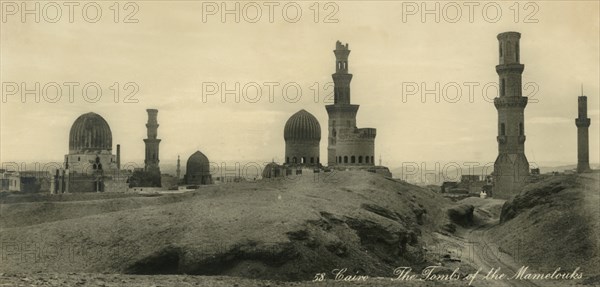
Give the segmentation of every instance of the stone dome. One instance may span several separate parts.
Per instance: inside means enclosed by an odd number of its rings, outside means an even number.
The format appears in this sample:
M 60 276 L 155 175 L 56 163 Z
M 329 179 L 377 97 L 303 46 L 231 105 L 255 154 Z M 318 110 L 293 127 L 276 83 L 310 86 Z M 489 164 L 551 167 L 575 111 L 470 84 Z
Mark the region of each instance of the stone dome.
M 69 138 L 69 153 L 81 153 L 91 151 L 112 151 L 112 134 L 109 126 L 103 117 L 95 113 L 92 112 L 81 115 L 76 119 L 71 128 Z
M 262 172 L 262 178 L 272 178 L 279 177 L 283 176 L 284 171 L 283 166 L 280 165 L 274 162 L 271 162 L 266 165 Z
M 317 119 L 310 113 L 303 109 L 293 115 L 289 118 L 285 125 L 284 132 L 284 138 L 286 141 L 291 140 L 313 140 L 320 141 L 321 137 L 321 130 L 320 125 Z
M 210 174 L 210 164 L 208 159 L 202 152 L 198 151 L 195 152 L 195 153 L 190 156 L 187 162 L 186 169 L 186 174 L 191 175 L 197 174 L 201 174 L 205 175 Z

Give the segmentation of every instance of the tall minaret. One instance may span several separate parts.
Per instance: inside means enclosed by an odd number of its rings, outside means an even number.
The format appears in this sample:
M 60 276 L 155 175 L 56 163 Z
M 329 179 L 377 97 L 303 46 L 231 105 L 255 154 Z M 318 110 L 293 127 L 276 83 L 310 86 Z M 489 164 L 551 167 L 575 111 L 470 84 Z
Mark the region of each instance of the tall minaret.
M 349 166 L 353 166 L 364 165 L 371 166 L 375 165 L 374 146 L 374 142 L 376 135 L 376 129 L 372 128 L 362 128 L 360 129 L 356 127 L 356 117 L 359 106 L 351 104 L 350 91 L 350 83 L 352 79 L 352 74 L 348 73 L 348 58 L 350 51 L 347 44 L 344 45 L 338 40 L 334 52 L 336 60 L 336 71 L 332 76 L 334 83 L 334 104 L 326 105 L 329 120 L 328 125 L 329 129 L 328 144 L 328 166 L 342 165 Z
M 356 128 L 356 116 L 359 106 L 350 104 L 350 83 L 352 78 L 352 74 L 348 73 L 348 58 L 350 51 L 347 44 L 344 45 L 338 40 L 334 52 L 336 60 L 336 71 L 332 76 L 334 83 L 334 104 L 325 106 L 329 116 L 328 157 L 328 166 L 332 166 L 342 164 L 342 161 L 338 160 L 338 156 L 344 156 L 345 154 L 337 142 L 340 135 L 348 132 Z
M 578 118 L 575 119 L 575 123 L 577 127 L 577 146 L 578 150 L 577 151 L 578 157 L 577 172 L 582 173 L 590 170 L 589 159 L 589 146 L 588 127 L 590 126 L 591 122 L 590 118 L 587 118 L 587 97 L 583 95 L 583 90 L 582 95 L 578 97 Z
M 498 134 L 497 138 L 499 154 L 494 164 L 494 182 L 493 197 L 507 198 L 519 192 L 525 184 L 529 174 L 529 164 L 524 152 L 525 135 L 524 130 L 524 110 L 529 99 L 522 96 L 521 76 L 525 66 L 520 63 L 519 41 L 521 34 L 517 32 L 506 32 L 498 35 L 499 45 L 499 64 L 496 69 L 500 81 L 499 86 L 499 97 L 494 99 L 494 104 L 498 112 Z
M 180 171 L 181 173 L 180 166 L 180 156 L 178 155 L 177 163 L 177 167 L 176 172 L 177 179 L 180 179 Z
M 159 126 L 157 122 L 157 116 L 158 110 L 154 109 L 147 109 L 148 117 L 148 121 L 146 125 L 147 129 L 147 139 L 144 139 L 145 145 L 145 170 L 148 172 L 152 172 L 160 174 L 159 163 L 159 144 L 161 140 L 157 138 L 157 129 Z

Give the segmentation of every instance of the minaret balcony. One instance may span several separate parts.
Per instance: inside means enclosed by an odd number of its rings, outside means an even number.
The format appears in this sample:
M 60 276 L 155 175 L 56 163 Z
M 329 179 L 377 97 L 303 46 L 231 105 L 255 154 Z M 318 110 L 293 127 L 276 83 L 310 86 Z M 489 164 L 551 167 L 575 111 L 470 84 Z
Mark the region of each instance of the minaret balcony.
M 503 108 L 518 107 L 523 108 L 527 105 L 528 99 L 527 97 L 508 97 L 504 96 L 506 97 L 498 97 L 494 99 L 494 104 L 497 109 Z
M 516 63 L 512 63 L 510 64 L 501 64 L 496 66 L 496 71 L 498 74 L 502 74 L 508 72 L 513 72 L 522 73 L 524 70 L 524 65 L 522 64 Z
M 590 118 L 576 118 L 575 121 L 576 125 L 578 128 L 581 127 L 585 128 L 589 127 L 591 122 Z

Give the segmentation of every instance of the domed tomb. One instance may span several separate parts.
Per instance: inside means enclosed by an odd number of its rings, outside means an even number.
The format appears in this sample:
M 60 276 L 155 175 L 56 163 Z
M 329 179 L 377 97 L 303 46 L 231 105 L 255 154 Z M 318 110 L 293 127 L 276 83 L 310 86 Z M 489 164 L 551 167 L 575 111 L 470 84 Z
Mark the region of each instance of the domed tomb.
M 319 165 L 320 159 L 320 148 L 321 130 L 320 125 L 315 116 L 303 109 L 302 109 L 290 117 L 286 123 L 284 128 L 285 154 L 286 164 L 297 165 Z
M 115 157 L 112 153 L 112 133 L 110 127 L 105 119 L 98 114 L 91 112 L 79 116 L 71 127 L 69 137 L 69 152 L 65 157 L 65 165 L 71 172 L 85 174 L 89 174 L 99 171 L 113 170 L 117 168 Z
M 186 166 L 186 174 L 184 177 L 186 184 L 194 184 L 199 185 L 212 184 L 212 178 L 210 172 L 210 163 L 207 157 L 200 151 L 195 151 L 188 159 Z

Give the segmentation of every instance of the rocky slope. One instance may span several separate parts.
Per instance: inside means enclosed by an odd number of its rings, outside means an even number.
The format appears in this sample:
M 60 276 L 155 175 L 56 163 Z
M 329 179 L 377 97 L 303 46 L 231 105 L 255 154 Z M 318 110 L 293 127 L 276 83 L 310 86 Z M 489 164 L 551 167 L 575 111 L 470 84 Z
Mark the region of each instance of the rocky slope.
M 600 222 L 600 182 L 598 173 L 579 175 L 563 175 L 550 177 L 537 183 L 528 185 L 518 196 L 503 205 L 500 220 L 500 225 L 491 230 L 491 233 L 505 252 L 510 254 L 520 262 L 542 271 L 551 271 L 558 267 L 564 270 L 571 270 L 580 267 L 589 283 L 600 284 L 600 248 L 599 244 Z
M 292 179 L 281 179 L 210 186 L 185 194 L 150 197 L 104 197 L 85 200 L 85 196 L 77 195 L 77 200 L 62 199 L 49 202 L 11 202 L 6 200 L 0 207 L 2 249 L 8 251 L 0 268 L 0 272 L 47 272 L 68 273 L 72 272 L 103 273 L 225 275 L 252 278 L 298 281 L 311 280 L 316 273 L 328 272 L 336 268 L 347 268 L 349 274 L 367 274 L 371 276 L 392 276 L 393 269 L 398 266 L 410 266 L 417 267 L 430 265 L 422 246 L 433 238 L 432 234 L 446 218 L 444 209 L 449 202 L 432 191 L 365 172 L 334 172 L 316 177 L 312 174 Z

